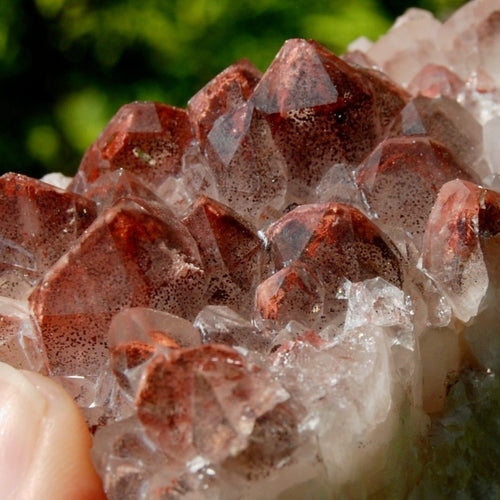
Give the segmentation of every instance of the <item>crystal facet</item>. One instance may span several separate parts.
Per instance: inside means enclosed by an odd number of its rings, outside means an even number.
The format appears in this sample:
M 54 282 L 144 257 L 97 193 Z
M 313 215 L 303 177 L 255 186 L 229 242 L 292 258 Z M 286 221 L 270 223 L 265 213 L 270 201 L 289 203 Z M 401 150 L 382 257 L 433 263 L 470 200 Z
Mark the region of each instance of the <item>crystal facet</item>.
M 344 279 L 358 281 L 372 277 L 381 276 L 398 287 L 402 283 L 402 274 L 397 254 L 385 240 L 378 228 L 363 214 L 353 207 L 337 203 L 301 205 L 278 220 L 268 228 L 266 235 L 273 255 L 275 264 L 278 269 L 285 267 L 297 261 L 310 267 L 321 281 L 325 290 L 324 316 L 328 317 L 344 310 L 344 303 L 336 298 L 336 294 Z
M 220 116 L 229 112 L 247 101 L 261 77 L 261 73 L 253 65 L 250 61 L 243 59 L 230 66 L 218 75 L 202 89 L 189 100 L 188 107 L 189 116 L 197 139 L 204 146 L 208 135 L 215 122 Z
M 0 177 L 0 210 L 3 216 L 0 225 L 0 294 L 14 298 L 25 298 L 47 270 L 74 244 L 77 239 L 96 217 L 96 208 L 93 202 L 81 196 L 66 192 L 43 182 L 19 174 L 7 173 Z
M 107 332 L 112 316 L 125 307 L 138 306 L 152 307 L 193 318 L 197 313 L 206 285 L 196 244 L 187 230 L 165 206 L 146 204 L 143 200 L 121 200 L 101 215 L 68 253 L 57 262 L 30 296 L 30 303 L 41 330 L 47 348 L 51 373 L 91 375 L 104 364 L 108 356 Z
M 215 77 L 188 102 L 188 111 L 154 102 L 135 102 L 122 107 L 87 151 L 73 180 L 54 174 L 40 181 L 11 173 L 0 177 L 0 254 L 0 360 L 46 374 L 61 383 L 79 405 L 94 436 L 93 458 L 109 498 L 165 499 L 406 498 L 497 497 L 498 482 L 489 467 L 477 467 L 461 457 L 486 456 L 495 465 L 496 452 L 475 438 L 486 421 L 489 442 L 498 441 L 498 373 L 500 369 L 500 147 L 500 39 L 498 35 L 500 0 L 473 0 L 443 23 L 420 9 L 410 9 L 376 43 L 360 38 L 341 59 L 316 42 L 297 39 L 287 41 L 263 75 L 248 60 L 240 60 Z
M 192 139 L 192 133 L 186 111 L 159 103 L 149 102 L 135 102 L 123 106 L 112 119 L 96 141 L 88 150 L 83 158 L 73 185 L 81 192 L 85 191 L 87 185 L 93 182 L 104 173 L 122 168 L 135 174 L 153 189 L 164 177 L 177 173 L 181 162 L 182 155 Z
M 381 227 L 396 240 L 408 233 L 419 249 L 428 217 L 434 204 L 439 190 L 443 184 L 457 178 L 472 180 L 471 174 L 458 163 L 448 149 L 438 142 L 426 135 L 410 135 L 390 138 L 382 141 L 366 159 L 359 166 L 356 173 L 358 186 Z
M 380 113 L 387 113 L 391 106 L 377 107 L 378 101 L 392 104 L 392 110 L 394 114 L 406 104 L 404 91 L 396 91 L 396 87 L 387 85 L 373 73 L 368 77 L 364 71 L 350 66 L 315 42 L 296 39 L 286 42 L 259 82 L 250 100 L 260 112 L 264 114 L 271 127 L 273 140 L 286 161 L 292 196 L 303 199 L 304 187 L 314 185 L 329 167 L 336 163 L 357 163 L 376 145 L 383 132 L 383 125 L 388 119 Z
M 138 416 L 149 434 L 167 454 L 177 460 L 190 461 L 199 457 L 217 463 L 245 448 L 256 419 L 288 398 L 288 394 L 264 372 L 255 367 L 248 366 L 242 355 L 227 346 L 215 344 L 208 344 L 196 348 L 174 350 L 168 359 L 161 355 L 156 356 L 148 365 L 137 394 L 135 403 L 138 409 Z
M 195 204 L 190 214 L 184 219 L 184 223 L 190 231 L 198 246 L 208 282 L 208 303 L 234 306 L 243 313 L 249 313 L 255 288 L 261 277 L 260 269 L 263 262 L 263 245 L 254 228 L 240 216 L 228 207 L 203 195 Z

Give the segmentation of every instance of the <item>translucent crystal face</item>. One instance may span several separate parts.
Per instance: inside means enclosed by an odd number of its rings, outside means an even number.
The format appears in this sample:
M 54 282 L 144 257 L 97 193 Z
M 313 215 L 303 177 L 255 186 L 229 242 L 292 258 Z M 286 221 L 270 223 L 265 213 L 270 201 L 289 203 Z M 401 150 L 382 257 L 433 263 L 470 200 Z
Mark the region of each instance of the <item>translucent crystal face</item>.
M 125 307 L 144 306 L 172 312 L 192 319 L 197 314 L 206 285 L 197 245 L 187 229 L 166 206 L 135 199 L 122 199 L 100 215 L 75 245 L 53 266 L 30 296 L 29 301 L 46 346 L 51 372 L 59 374 L 92 374 L 103 368 L 108 357 L 107 333 L 112 316 Z
M 78 238 L 96 217 L 96 207 L 94 202 L 81 196 L 55 188 L 45 183 L 22 175 L 7 173 L 0 177 L 0 208 L 3 215 L 0 244 L 1 254 L 0 271 L 2 278 L 0 286 L 2 295 L 19 299 L 25 299 L 30 289 L 65 252 L 69 250 Z
M 188 107 L 189 117 L 197 140 L 204 146 L 206 145 L 207 137 L 215 122 L 219 117 L 235 109 L 247 101 L 262 76 L 260 72 L 250 61 L 243 59 L 232 65 L 218 75 L 188 101 Z
M 357 163 L 374 147 L 384 132 L 388 114 L 395 114 L 404 106 L 406 94 L 373 73 L 367 73 L 346 63 L 315 42 L 300 40 L 289 40 L 284 45 L 258 84 L 250 100 L 260 112 L 264 114 L 271 127 L 271 133 L 276 146 L 283 156 L 287 166 L 290 196 L 304 201 L 304 189 L 317 183 L 326 170 L 336 163 Z M 377 106 L 383 100 L 384 106 Z
M 449 299 L 457 317 L 466 322 L 478 313 L 488 287 L 489 276 L 494 269 L 486 260 L 490 245 L 495 244 L 500 227 L 497 216 L 500 212 L 500 194 L 465 181 L 455 180 L 443 185 L 430 215 L 426 229 L 421 265 L 435 280 Z M 496 279 L 496 272 L 491 278 Z
M 372 213 L 377 216 L 377 221 L 387 233 L 397 240 L 404 235 L 410 237 L 418 248 L 420 248 L 428 216 L 433 206 L 440 188 L 445 182 L 459 178 L 471 181 L 473 174 L 460 165 L 448 149 L 434 139 L 424 129 L 421 135 L 405 135 L 384 139 L 359 166 L 356 171 L 357 184 Z
M 182 154 L 193 138 L 186 111 L 159 103 L 145 102 L 135 102 L 123 106 L 113 118 L 84 156 L 73 185 L 78 187 L 78 192 L 85 192 L 88 183 L 93 183 L 104 173 L 122 168 L 136 175 L 148 184 L 154 186 L 168 175 L 174 174 L 179 170 Z
M 93 456 L 110 498 L 360 498 L 373 495 L 398 498 L 434 491 L 423 479 L 421 463 L 437 448 L 427 449 L 429 422 L 446 410 L 448 391 L 464 370 L 475 370 L 474 377 L 496 377 L 500 366 L 499 302 L 500 161 L 497 157 L 500 111 L 497 70 L 499 1 L 475 0 L 443 24 L 424 11 L 412 9 L 377 43 L 359 42 L 341 59 L 314 41 L 288 40 L 263 75 L 248 61 L 242 59 L 214 78 L 189 101 L 187 111 L 159 103 L 137 102 L 122 107 L 87 152 L 72 182 L 54 178 L 62 187 L 10 173 L 0 177 L 0 255 L 0 359 L 56 377 L 73 394 L 95 435 Z
M 288 399 L 287 392 L 274 382 L 268 372 L 247 365 L 243 356 L 232 348 L 215 344 L 206 344 L 195 348 L 175 350 L 168 359 L 161 355 L 155 356 L 148 365 L 139 386 L 135 401 L 138 411 L 138 416 L 152 438 L 172 460 L 190 461 L 199 457 L 208 462 L 218 462 L 245 449 L 256 419 L 284 400 Z
M 389 281 L 398 285 L 402 284 L 402 276 L 397 254 L 386 242 L 377 227 L 371 223 L 367 217 L 353 207 L 337 203 L 309 204 L 298 207 L 279 219 L 268 228 L 266 237 L 277 268 L 289 268 L 291 264 L 300 263 L 309 267 L 317 278 L 318 286 L 324 288 L 324 304 L 312 305 L 312 309 L 319 307 L 323 308 L 322 321 L 331 320 L 345 308 L 345 301 L 337 299 L 337 293 L 344 280 L 359 281 L 377 276 L 382 276 Z M 307 287 L 303 283 L 296 285 L 305 292 Z M 291 292 L 292 286 L 289 281 L 287 292 Z M 273 300 L 271 296 L 268 306 L 273 307 Z M 276 275 L 269 279 L 277 279 Z M 263 299 L 262 293 L 258 298 Z

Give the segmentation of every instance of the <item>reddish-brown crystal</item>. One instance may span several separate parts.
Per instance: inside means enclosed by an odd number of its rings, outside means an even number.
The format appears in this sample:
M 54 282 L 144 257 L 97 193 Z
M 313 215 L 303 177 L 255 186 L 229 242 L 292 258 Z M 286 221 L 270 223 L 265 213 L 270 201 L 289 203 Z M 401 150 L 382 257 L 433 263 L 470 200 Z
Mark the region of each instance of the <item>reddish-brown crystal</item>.
M 396 285 L 401 286 L 402 278 L 398 256 L 383 238 L 381 233 L 372 222 L 356 208 L 338 203 L 304 205 L 296 208 L 271 225 L 266 234 L 273 254 L 275 263 L 279 269 L 297 260 L 309 266 L 325 286 L 325 316 L 344 308 L 335 297 L 343 280 L 358 281 L 379 276 Z
M 258 222 L 267 205 L 278 211 L 284 206 L 287 183 L 286 164 L 273 139 L 272 129 L 262 113 L 258 111 L 252 103 L 248 102 L 220 117 L 214 124 L 207 137 L 205 152 L 215 175 L 218 190 L 222 200 L 240 213 L 256 217 Z
M 153 102 L 135 102 L 122 107 L 85 155 L 68 193 L 13 174 L 0 178 L 0 204 L 5 220 L 0 225 L 0 291 L 29 301 L 0 297 L 0 354 L 18 367 L 50 372 L 68 388 L 84 412 L 90 427 L 100 425 L 94 454 L 110 498 L 244 498 L 420 496 L 409 484 L 389 485 L 383 464 L 394 452 L 418 455 L 411 446 L 427 432 L 425 412 L 442 410 L 447 384 L 469 358 L 492 376 L 500 370 L 500 337 L 497 326 L 500 308 L 500 194 L 468 181 L 500 186 L 498 136 L 500 100 L 497 90 L 499 51 L 491 47 L 499 38 L 500 0 L 475 0 L 458 16 L 443 24 L 421 10 L 410 9 L 381 42 L 358 41 L 359 50 L 338 58 L 316 42 L 294 39 L 285 43 L 264 76 L 246 59 L 235 63 L 213 79 L 188 102 L 188 111 Z M 410 84 L 414 98 L 376 68 Z M 421 468 L 403 459 L 392 476 Z M 403 453 L 394 438 L 403 431 L 409 435 Z M 436 39 L 446 40 L 444 51 L 435 50 Z M 67 187 L 63 176 L 49 178 Z M 454 73 L 443 65 L 450 57 Z
M 187 230 L 165 206 L 147 204 L 140 200 L 122 200 L 103 213 L 70 251 L 53 267 L 30 297 L 30 302 L 39 325 L 47 348 L 51 372 L 59 374 L 92 374 L 103 365 L 108 355 L 106 334 L 112 316 L 125 307 L 138 306 L 152 307 L 193 318 L 201 306 L 200 302 L 205 290 L 205 282 L 196 244 Z
M 263 246 L 253 227 L 233 210 L 226 206 L 205 196 L 201 196 L 195 204 L 191 212 L 183 221 L 197 242 L 208 283 L 208 304 L 217 304 L 234 305 L 238 310 L 249 312 L 255 287 L 260 279 L 260 270 L 263 251 Z
M 455 101 L 446 97 L 429 98 L 424 96 L 418 96 L 410 101 L 401 111 L 391 126 L 391 135 L 413 135 L 417 134 L 428 135 L 446 146 L 455 157 L 455 161 L 465 168 L 472 168 L 482 153 L 482 127 L 469 112 Z
M 81 190 L 105 173 L 122 168 L 132 173 L 154 189 L 169 175 L 174 175 L 181 169 L 182 155 L 193 138 L 186 110 L 159 103 L 149 102 L 135 102 L 123 106 L 112 119 L 96 141 L 88 150 L 83 158 L 76 176 L 70 188 Z
M 24 289 L 20 282 L 27 281 L 26 286 L 33 285 L 71 246 L 96 217 L 96 208 L 93 202 L 75 194 L 69 193 L 38 180 L 18 174 L 8 173 L 0 177 L 0 210 L 2 217 L 0 224 L 0 271 L 4 276 L 1 282 L 10 282 L 10 286 L 0 286 L 1 294 L 16 297 Z M 10 278 L 6 280 L 6 274 L 11 274 Z
M 197 139 L 204 147 L 207 136 L 216 120 L 222 115 L 227 113 L 247 101 L 261 77 L 260 71 L 248 60 L 242 59 L 224 70 L 208 83 L 189 100 L 188 105 L 189 117 Z
M 110 348 L 110 356 L 113 372 L 119 384 L 126 393 L 130 393 L 133 397 L 135 387 L 129 376 L 130 371 L 139 367 L 154 356 L 156 352 L 155 346 L 153 344 L 136 341 L 132 341 L 127 343 L 118 345 Z M 162 332 L 157 332 L 156 340 L 167 349 L 176 349 L 181 347 L 177 343 L 168 337 Z M 151 337 L 154 338 L 154 333 L 150 332 Z
M 158 353 L 168 356 L 171 350 L 183 347 L 191 347 L 200 344 L 200 334 L 189 321 L 166 312 L 142 307 L 134 307 L 123 310 L 114 316 L 111 322 L 108 336 L 112 369 L 120 385 L 129 396 L 133 398 L 142 374 L 141 365 Z
M 325 171 L 335 163 L 357 163 L 374 147 L 381 137 L 383 125 L 389 121 L 387 116 L 381 117 L 381 110 L 376 107 L 382 101 L 387 105 L 382 113 L 390 109 L 394 114 L 405 105 L 404 91 L 394 92 L 394 83 L 389 89 L 384 80 L 378 78 L 375 73 L 357 69 L 338 58 L 316 42 L 294 39 L 286 42 L 259 82 L 250 101 L 254 103 L 257 110 L 265 114 L 270 125 L 274 141 L 286 161 L 294 195 L 300 198 L 300 191 L 317 183 Z
M 292 319 L 306 324 L 314 324 L 321 317 L 323 310 L 324 293 L 323 286 L 309 267 L 295 260 L 292 264 L 280 270 L 264 281 L 256 289 L 256 311 L 265 319 L 270 319 L 285 324 Z
M 385 136 L 388 128 L 406 103 L 412 98 L 409 93 L 392 80 L 384 73 L 372 67 L 361 67 L 357 69 L 362 77 L 371 84 L 375 110 L 376 122 L 380 136 L 381 137 Z
M 138 416 L 150 435 L 167 454 L 178 460 L 188 460 L 199 455 L 214 462 L 218 462 L 244 448 L 256 419 L 285 399 L 286 395 L 270 378 L 265 372 L 247 365 L 245 358 L 235 350 L 220 344 L 206 344 L 196 348 L 175 350 L 168 359 L 161 355 L 154 358 L 148 365 L 135 401 Z
M 429 214 L 435 201 L 438 192 L 443 184 L 457 178 L 471 180 L 471 174 L 460 166 L 447 148 L 427 136 L 403 136 L 384 140 L 357 169 L 357 182 L 370 208 L 376 215 L 385 230 L 391 234 L 396 230 L 411 235 L 418 247 L 421 242 Z

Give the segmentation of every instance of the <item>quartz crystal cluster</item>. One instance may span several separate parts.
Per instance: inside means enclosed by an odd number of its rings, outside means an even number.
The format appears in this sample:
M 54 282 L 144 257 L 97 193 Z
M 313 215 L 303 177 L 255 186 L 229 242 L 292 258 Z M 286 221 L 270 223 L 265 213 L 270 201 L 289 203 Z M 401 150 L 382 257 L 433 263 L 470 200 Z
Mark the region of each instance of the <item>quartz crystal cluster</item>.
M 122 107 L 86 152 L 74 179 L 53 174 L 40 181 L 11 173 L 0 176 L 0 353 L 3 361 L 53 376 L 74 396 L 95 435 L 93 457 L 110 499 L 401 498 L 420 494 L 429 424 L 445 410 L 447 392 L 465 370 L 494 377 L 500 369 L 500 86 L 500 0 L 473 0 L 442 24 L 425 11 L 411 9 L 376 43 L 359 38 L 341 58 L 314 41 L 288 39 L 263 75 L 248 60 L 240 60 L 215 77 L 190 100 L 186 110 L 155 102 L 133 102 Z

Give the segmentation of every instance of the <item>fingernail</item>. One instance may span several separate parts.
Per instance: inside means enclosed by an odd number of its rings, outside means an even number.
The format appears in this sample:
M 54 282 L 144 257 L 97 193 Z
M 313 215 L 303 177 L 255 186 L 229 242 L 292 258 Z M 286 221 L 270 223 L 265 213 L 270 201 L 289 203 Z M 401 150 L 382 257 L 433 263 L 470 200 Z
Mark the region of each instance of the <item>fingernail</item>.
M 47 401 L 36 388 L 23 374 L 6 364 L 0 362 L 0 489 L 2 493 L 2 498 L 16 498 L 16 491 L 23 485 L 23 479 L 28 473 L 35 454 L 43 423 L 43 419 L 47 408 Z

